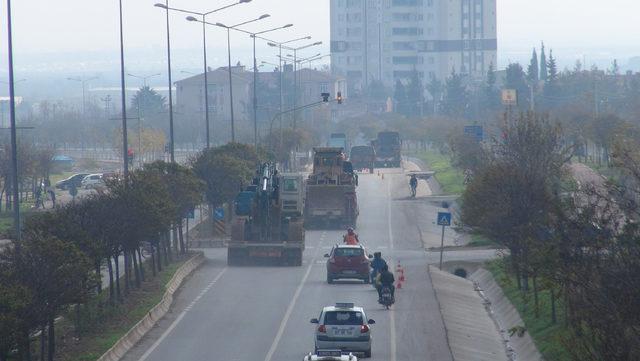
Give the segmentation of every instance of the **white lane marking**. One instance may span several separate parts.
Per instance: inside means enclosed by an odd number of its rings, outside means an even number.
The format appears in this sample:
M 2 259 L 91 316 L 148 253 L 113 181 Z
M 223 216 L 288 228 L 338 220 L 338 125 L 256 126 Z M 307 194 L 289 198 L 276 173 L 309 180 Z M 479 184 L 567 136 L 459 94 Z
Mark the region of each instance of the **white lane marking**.
M 188 312 L 194 306 L 197 301 L 199 301 L 206 292 L 202 291 L 196 298 L 173 322 L 165 332 L 161 336 L 141 357 L 138 361 L 145 361 L 150 355 L 169 335 L 173 330 L 182 320 Z M 210 289 L 222 276 L 226 271 L 228 267 L 224 267 L 218 274 L 209 284 L 206 289 Z
M 397 343 L 396 339 L 395 310 L 394 308 L 390 308 L 390 361 L 397 361 Z M 392 227 L 391 210 L 391 196 L 390 181 L 387 184 L 387 203 L 388 225 L 388 232 L 390 249 L 393 250 L 394 248 L 394 240 Z
M 264 360 L 267 361 L 271 361 L 272 358 L 276 350 L 281 339 L 289 319 L 292 313 L 296 303 L 309 276 L 316 259 L 318 252 L 316 250 L 311 261 L 308 266 L 306 272 L 297 288 L 295 293 L 289 304 L 273 342 Z

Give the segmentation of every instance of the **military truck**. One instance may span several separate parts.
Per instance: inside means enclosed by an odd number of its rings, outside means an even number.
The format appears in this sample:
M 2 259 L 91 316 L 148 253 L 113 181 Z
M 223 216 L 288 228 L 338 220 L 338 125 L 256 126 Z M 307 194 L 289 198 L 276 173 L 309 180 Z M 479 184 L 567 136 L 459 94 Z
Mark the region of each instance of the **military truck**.
M 347 226 L 355 226 L 359 212 L 357 200 L 356 189 L 358 180 L 351 163 L 347 161 L 342 147 L 326 147 L 324 148 L 314 148 L 313 172 L 307 178 L 304 216 L 306 228 L 339 228 Z
M 277 260 L 280 265 L 302 266 L 302 257 L 305 246 L 305 235 L 302 214 L 302 177 L 290 174 L 279 175 L 274 163 L 263 163 L 258 169 L 251 185 L 247 187 L 238 194 L 234 202 L 234 212 L 232 223 L 231 239 L 228 245 L 228 264 L 232 266 L 252 264 L 261 259 L 270 259 Z
M 377 139 L 372 141 L 372 145 L 375 149 L 376 157 L 376 167 L 381 168 L 397 168 L 401 166 L 401 140 L 398 132 L 387 131 L 378 133 Z
M 368 170 L 372 174 L 374 171 L 376 158 L 375 149 L 371 146 L 355 146 L 351 148 L 350 156 L 350 160 L 355 170 L 360 171 Z

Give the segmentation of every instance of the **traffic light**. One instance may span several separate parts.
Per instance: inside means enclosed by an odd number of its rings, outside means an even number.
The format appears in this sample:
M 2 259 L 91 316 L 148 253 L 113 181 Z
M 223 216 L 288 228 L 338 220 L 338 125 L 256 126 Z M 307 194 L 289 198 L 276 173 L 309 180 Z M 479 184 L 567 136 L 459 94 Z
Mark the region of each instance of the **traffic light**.
M 336 97 L 338 104 L 342 104 L 343 100 L 343 98 L 341 92 L 338 92 L 337 95 L 337 99 Z
M 328 103 L 329 101 L 330 93 L 321 93 L 322 99 L 323 102 Z

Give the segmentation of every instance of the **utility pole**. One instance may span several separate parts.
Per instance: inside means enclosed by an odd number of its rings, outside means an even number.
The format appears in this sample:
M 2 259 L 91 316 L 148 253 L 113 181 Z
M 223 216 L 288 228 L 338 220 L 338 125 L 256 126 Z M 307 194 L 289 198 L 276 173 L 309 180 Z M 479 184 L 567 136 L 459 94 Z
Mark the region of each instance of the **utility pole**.
M 368 11 L 367 0 L 363 0 L 364 11 L 363 9 L 364 17 L 364 24 L 363 28 L 364 32 L 364 66 L 363 83 L 364 87 L 363 91 L 366 91 L 368 84 Z
M 123 20 L 122 5 L 122 0 L 119 0 L 120 38 L 120 43 L 121 87 L 122 122 L 123 146 L 123 173 L 125 181 L 125 185 L 128 184 L 129 169 L 128 162 L 128 145 L 126 105 L 126 86 L 125 73 L 124 50 Z
M 10 103 L 11 145 L 12 149 L 11 154 L 11 179 L 13 199 L 13 217 L 15 236 L 17 241 L 21 241 L 21 228 L 19 196 L 18 168 L 17 155 L 17 138 L 16 123 L 14 75 L 13 60 L 12 20 L 11 11 L 11 0 L 7 0 L 8 53 L 9 83 Z

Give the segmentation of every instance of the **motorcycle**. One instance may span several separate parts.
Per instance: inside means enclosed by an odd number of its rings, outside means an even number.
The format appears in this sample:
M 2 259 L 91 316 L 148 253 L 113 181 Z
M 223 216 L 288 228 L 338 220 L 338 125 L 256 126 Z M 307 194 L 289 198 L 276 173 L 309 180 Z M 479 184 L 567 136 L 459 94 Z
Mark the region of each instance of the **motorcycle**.
M 381 293 L 381 296 L 378 302 L 382 305 L 388 310 L 389 309 L 391 305 L 393 305 L 395 301 L 391 291 L 391 288 L 387 286 L 383 286 Z

